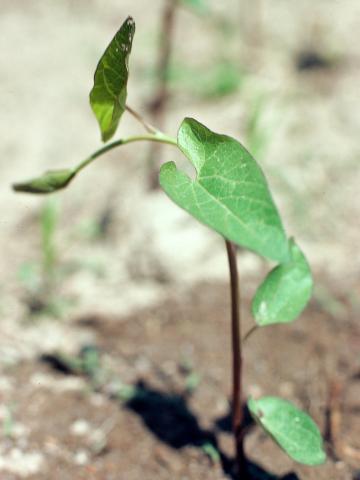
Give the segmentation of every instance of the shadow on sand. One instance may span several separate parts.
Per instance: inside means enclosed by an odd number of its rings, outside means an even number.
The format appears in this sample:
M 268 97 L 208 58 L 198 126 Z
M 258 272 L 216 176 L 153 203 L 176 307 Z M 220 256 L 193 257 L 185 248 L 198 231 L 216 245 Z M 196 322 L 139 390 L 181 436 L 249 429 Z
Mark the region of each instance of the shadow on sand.
M 181 449 L 188 446 L 203 448 L 205 444 L 210 444 L 218 451 L 223 471 L 230 479 L 239 480 L 234 472 L 235 468 L 234 461 L 220 450 L 217 441 L 217 435 L 219 431 L 231 432 L 231 418 L 230 414 L 215 421 L 212 431 L 203 430 L 200 426 L 197 418 L 188 406 L 189 394 L 169 393 L 152 388 L 144 381 L 138 381 L 135 387 L 135 395 L 125 403 L 125 407 L 139 416 L 148 430 L 160 441 L 175 449 Z M 292 473 L 279 477 L 267 472 L 258 465 L 248 462 L 249 478 L 256 480 L 299 480 L 296 474 Z M 247 430 L 253 427 L 253 422 L 246 407 L 244 407 L 244 419 Z

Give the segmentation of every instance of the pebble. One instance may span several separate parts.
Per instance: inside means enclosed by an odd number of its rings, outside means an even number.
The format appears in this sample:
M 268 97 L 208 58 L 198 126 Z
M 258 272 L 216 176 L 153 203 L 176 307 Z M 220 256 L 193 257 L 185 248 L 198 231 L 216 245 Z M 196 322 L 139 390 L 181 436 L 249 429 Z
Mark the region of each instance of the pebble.
M 74 462 L 78 465 L 86 465 L 89 461 L 89 456 L 86 450 L 78 450 L 75 454 L 74 458 Z
M 37 473 L 41 468 L 43 464 L 43 456 L 38 452 L 24 452 L 18 448 L 14 448 L 6 455 L 0 456 L 0 470 L 6 470 L 13 473 L 23 476 L 31 475 Z
M 91 429 L 90 425 L 87 421 L 82 419 L 78 419 L 71 425 L 70 430 L 73 435 L 79 436 L 83 436 L 89 433 Z

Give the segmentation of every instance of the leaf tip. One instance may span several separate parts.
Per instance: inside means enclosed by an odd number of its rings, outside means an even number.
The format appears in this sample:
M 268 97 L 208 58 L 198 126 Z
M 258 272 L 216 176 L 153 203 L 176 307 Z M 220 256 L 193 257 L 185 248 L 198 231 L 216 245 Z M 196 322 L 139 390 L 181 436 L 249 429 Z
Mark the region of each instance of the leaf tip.
M 168 175 L 172 173 L 177 168 L 175 163 L 174 161 L 170 161 L 161 165 L 159 175 L 160 184 L 162 184 L 162 181 L 166 179 Z
M 125 22 L 128 26 L 133 27 L 135 27 L 135 23 L 134 18 L 130 15 L 126 18 Z

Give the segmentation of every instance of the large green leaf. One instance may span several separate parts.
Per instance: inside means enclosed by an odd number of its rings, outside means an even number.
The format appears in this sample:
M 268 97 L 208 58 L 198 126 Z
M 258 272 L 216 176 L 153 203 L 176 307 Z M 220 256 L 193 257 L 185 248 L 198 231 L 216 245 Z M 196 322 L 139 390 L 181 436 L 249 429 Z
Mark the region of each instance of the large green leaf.
M 324 463 L 326 459 L 326 455 L 323 449 L 323 444 L 321 435 L 317 426 L 314 422 L 306 413 L 299 409 L 289 402 L 277 397 L 264 397 L 258 400 L 250 399 L 248 403 L 249 410 L 256 421 L 291 458 L 300 463 L 308 465 L 318 465 Z
M 285 323 L 290 322 L 297 318 L 308 302 L 311 296 L 313 283 L 310 268 L 305 257 L 293 240 L 290 240 L 290 260 L 274 268 L 267 276 L 263 282 L 259 287 L 252 301 L 252 312 L 257 323 L 262 326 L 279 323 Z
M 23 182 L 14 184 L 13 187 L 14 191 L 31 193 L 42 194 L 52 193 L 56 191 L 64 188 L 68 185 L 75 175 L 76 173 L 75 171 L 68 169 L 62 170 L 51 170 L 46 172 L 42 175 L 36 178 Z
M 128 61 L 131 50 L 133 37 L 135 32 L 135 24 L 132 18 L 128 17 L 114 37 L 105 51 L 98 64 L 95 72 L 93 88 L 90 93 L 90 103 L 99 124 L 103 141 L 107 141 L 112 137 L 116 130 L 123 112 L 124 113 L 127 95 L 128 69 Z
M 187 118 L 183 121 L 178 134 L 178 146 L 196 168 L 197 176 L 195 180 L 177 169 L 173 161 L 163 165 L 160 172 L 160 184 L 171 199 L 197 219 L 230 240 L 271 259 L 282 262 L 288 259 L 288 242 L 277 210 L 272 199 L 266 180 L 259 166 L 245 148 L 233 138 L 213 132 L 195 120 Z

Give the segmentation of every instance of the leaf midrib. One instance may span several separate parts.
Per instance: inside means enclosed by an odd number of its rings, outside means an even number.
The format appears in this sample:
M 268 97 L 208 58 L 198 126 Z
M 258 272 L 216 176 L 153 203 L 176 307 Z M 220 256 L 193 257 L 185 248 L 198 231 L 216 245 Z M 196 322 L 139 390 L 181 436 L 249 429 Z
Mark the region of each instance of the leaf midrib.
M 258 238 L 256 237 L 256 233 L 251 229 L 249 227 L 243 220 L 239 217 L 226 205 L 220 202 L 220 200 L 216 197 L 208 190 L 198 181 L 196 183 L 190 179 L 192 188 L 193 188 L 195 195 L 194 185 L 198 185 L 208 195 L 221 207 L 226 211 L 227 215 L 229 215 L 233 217 L 236 221 L 242 225 L 245 231 L 246 231 L 252 236 L 256 243 L 258 242 Z M 198 207 L 202 214 L 202 210 L 197 203 Z M 260 243 L 263 245 L 266 243 L 264 241 Z

